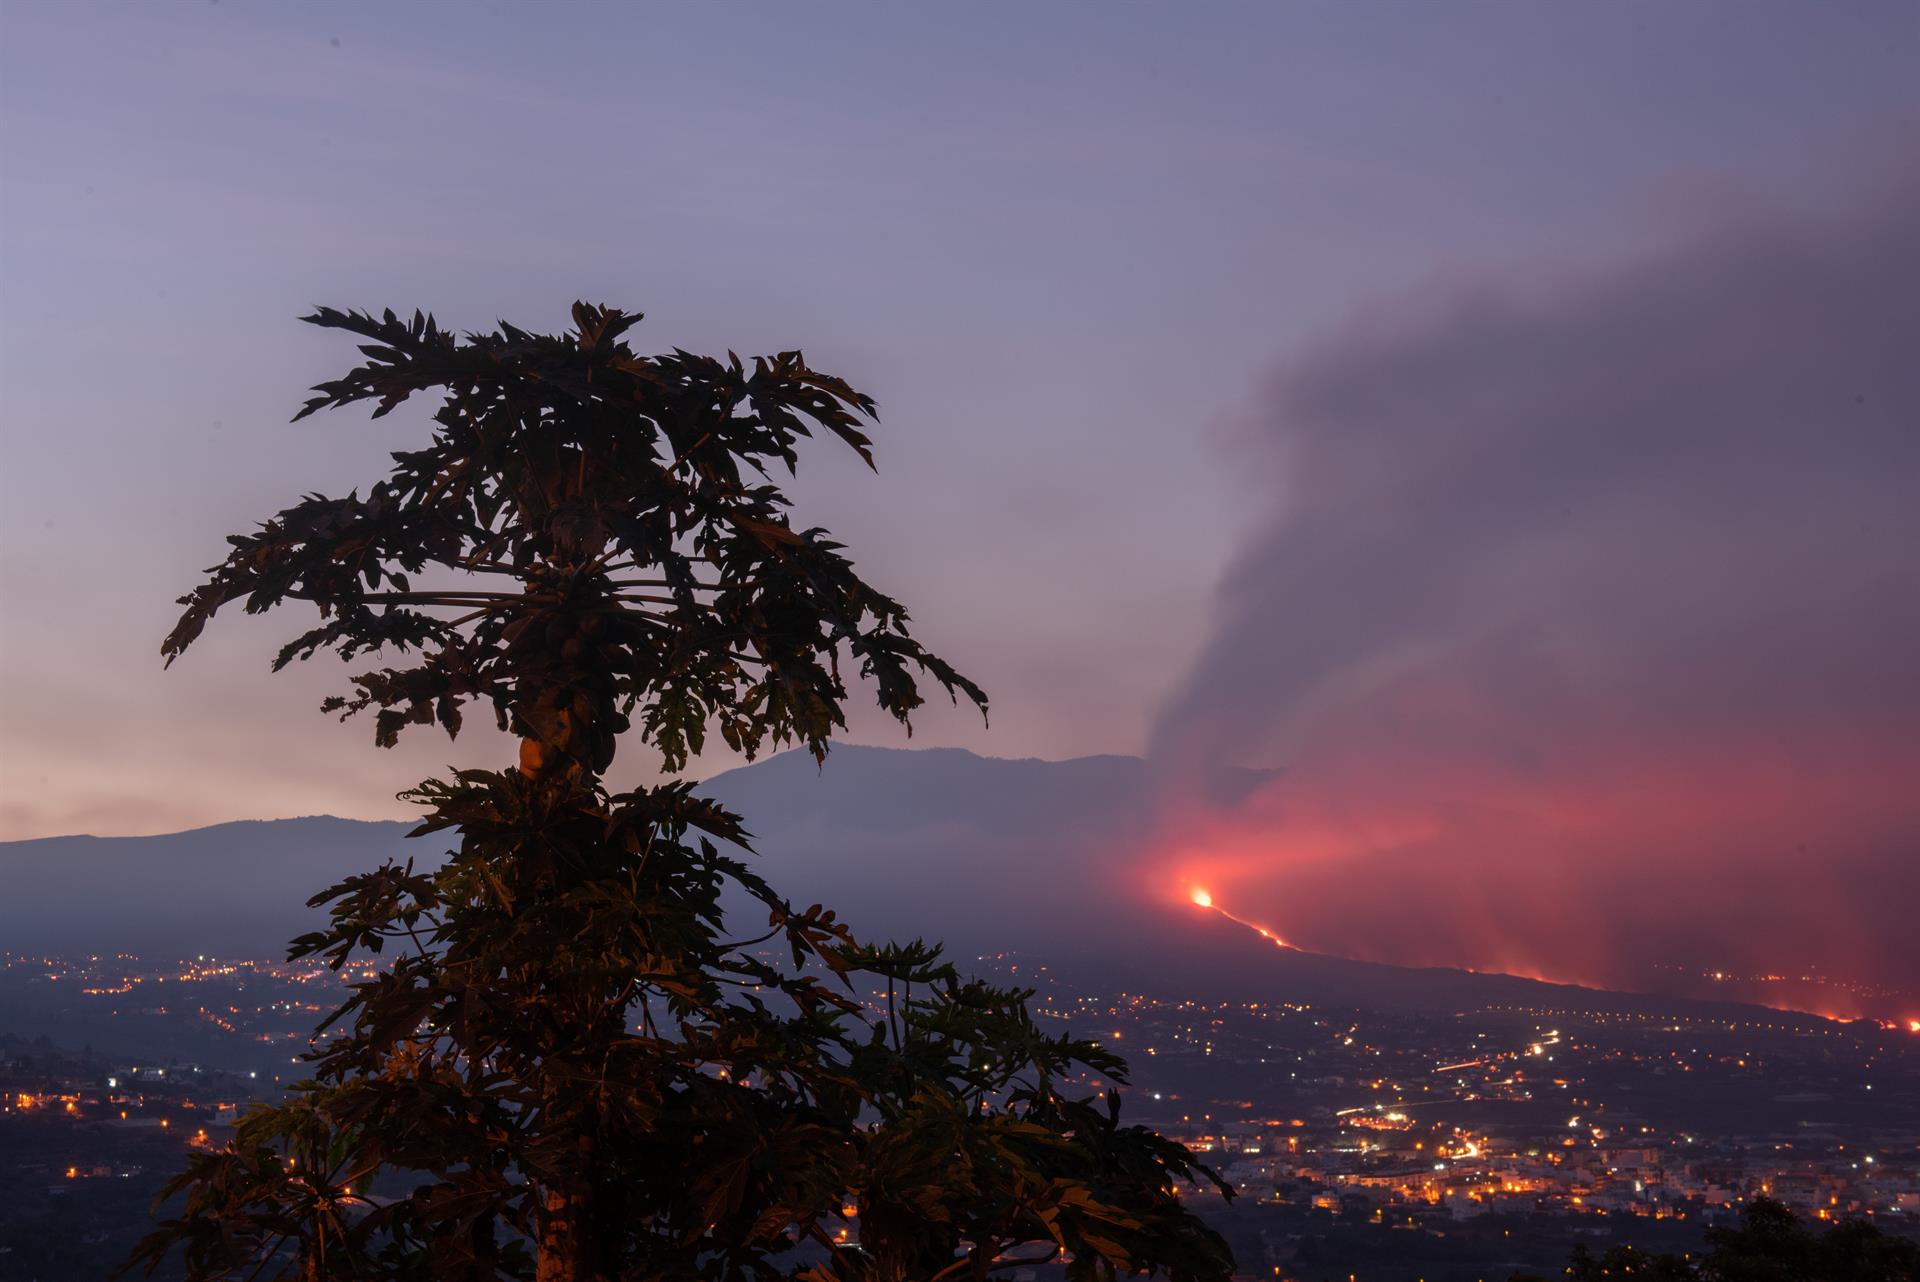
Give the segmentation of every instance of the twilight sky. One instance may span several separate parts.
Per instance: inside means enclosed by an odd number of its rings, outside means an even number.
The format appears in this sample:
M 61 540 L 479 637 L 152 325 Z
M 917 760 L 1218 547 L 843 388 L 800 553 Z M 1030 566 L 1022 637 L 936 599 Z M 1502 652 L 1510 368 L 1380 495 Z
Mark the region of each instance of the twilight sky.
M 1322 726 L 1352 759 L 1456 762 L 1462 790 L 1503 788 L 1545 709 L 1592 736 L 1540 767 L 1543 796 L 1581 791 L 1583 767 L 1663 743 L 1740 795 L 1755 784 L 1728 752 L 1814 717 L 1859 754 L 1910 731 L 1914 552 L 1835 523 L 1894 512 L 1919 477 L 1897 430 L 1901 361 L 1859 359 L 1834 322 L 1869 307 L 1875 325 L 1912 321 L 1920 11 L 1905 3 L 1107 7 L 504 7 L 442 23 L 438 6 L 269 7 L 229 1 L 188 6 L 0 5 L 0 836 L 154 832 L 249 815 L 398 815 L 392 792 L 447 764 L 502 755 L 479 738 L 375 752 L 366 725 L 335 726 L 312 710 L 338 673 L 267 674 L 271 648 L 302 619 L 223 620 L 171 673 L 158 666 L 175 596 L 222 553 L 221 538 L 309 491 L 364 485 L 421 419 L 287 421 L 307 385 L 346 367 L 352 349 L 293 320 L 312 304 L 433 309 L 447 325 L 559 328 L 576 296 L 648 311 L 635 344 L 760 352 L 795 346 L 881 401 L 880 478 L 826 449 L 802 463 L 802 515 L 842 534 L 871 579 L 911 604 L 923 636 L 991 690 L 994 727 L 936 712 L 914 740 L 1012 756 L 1146 751 L 1287 761 Z M 1810 788 L 1788 768 L 1774 795 L 1892 836 L 1906 761 L 1884 759 L 1886 778 Z M 1421 739 L 1368 712 L 1379 692 L 1313 648 L 1322 645 L 1432 692 Z M 1530 668 L 1498 639 L 1544 617 L 1591 666 Z M 1345 768 L 1316 805 L 1392 790 L 1393 770 Z M 1331 548 L 1316 497 L 1391 549 Z M 1692 793 L 1659 815 L 1712 830 L 1722 812 Z M 1624 689 L 1633 697 L 1599 720 L 1574 707 Z M 1824 674 L 1772 701 L 1748 696 L 1805 671 Z M 1823 387 L 1807 344 L 1848 374 Z M 1756 414 L 1755 453 L 1725 416 Z M 1615 803 L 1643 784 L 1608 773 Z M 1648 587 L 1630 569 L 1671 566 Z

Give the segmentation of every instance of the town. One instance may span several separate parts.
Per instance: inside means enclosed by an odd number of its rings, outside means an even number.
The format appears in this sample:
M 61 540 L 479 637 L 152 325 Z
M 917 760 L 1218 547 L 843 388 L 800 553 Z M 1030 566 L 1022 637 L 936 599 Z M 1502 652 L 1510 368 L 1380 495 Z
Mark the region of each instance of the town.
M 1557 1274 L 1574 1243 L 1685 1250 L 1757 1196 L 1778 1200 L 1809 1220 L 1867 1219 L 1896 1234 L 1920 1233 L 1920 1039 L 1903 1028 L 1739 1007 L 1675 1003 L 1672 1012 L 1495 1008 L 1441 1012 L 1331 1010 L 1292 1001 L 1213 1003 L 1171 994 L 1101 992 L 1040 962 L 1001 954 L 976 960 L 979 971 L 1035 990 L 1032 1008 L 1045 1028 L 1098 1041 L 1129 1061 L 1125 1083 L 1086 1077 L 1087 1091 L 1118 1090 L 1126 1118 L 1188 1144 L 1234 1189 L 1231 1201 L 1205 1185 L 1186 1190 L 1192 1206 L 1228 1237 L 1246 1274 L 1277 1278 L 1502 1279 L 1523 1268 Z M 192 1150 L 224 1146 L 244 1109 L 299 1079 L 319 1022 L 372 962 L 334 972 L 319 964 L 201 958 L 163 962 L 123 955 L 65 958 L 0 955 L 0 1185 L 0 1279 L 110 1271 L 148 1224 L 148 1205 Z
M 1158 994 L 1090 992 L 1059 980 L 1051 968 L 1001 956 L 1002 972 L 1035 988 L 1037 1011 L 1126 1055 L 1125 1113 L 1202 1153 L 1237 1194 L 1232 1202 L 1203 1189 L 1193 1196 L 1233 1243 L 1243 1270 L 1283 1277 L 1343 1277 L 1361 1260 L 1374 1264 L 1357 1276 L 1376 1279 L 1503 1278 L 1522 1268 L 1557 1276 L 1573 1243 L 1682 1250 L 1698 1246 L 1707 1225 L 1732 1222 L 1753 1198 L 1773 1198 L 1810 1221 L 1869 1220 L 1890 1233 L 1920 1233 L 1920 1039 L 1903 1025 L 1834 1021 L 1786 1012 L 1674 1002 L 1672 1011 L 1488 1008 L 1461 1012 L 1389 1013 L 1325 1009 L 1287 1002 L 1210 1003 Z

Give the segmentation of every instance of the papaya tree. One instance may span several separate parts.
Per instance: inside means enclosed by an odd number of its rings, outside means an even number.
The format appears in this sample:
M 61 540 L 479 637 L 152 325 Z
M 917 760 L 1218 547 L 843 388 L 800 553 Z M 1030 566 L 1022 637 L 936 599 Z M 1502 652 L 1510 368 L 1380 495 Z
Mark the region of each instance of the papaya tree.
M 756 870 L 744 821 L 675 780 L 714 734 L 743 757 L 794 744 L 823 759 L 855 684 L 904 723 L 931 691 L 987 709 L 982 690 L 914 639 L 902 605 L 868 585 L 825 531 L 796 524 L 775 476 L 794 469 L 802 439 L 832 435 L 870 463 L 874 402 L 790 352 L 759 360 L 635 354 L 623 337 L 639 316 L 576 303 L 571 333 L 451 334 L 430 317 L 319 310 L 307 321 L 357 336 L 366 362 L 315 390 L 296 418 L 365 401 L 379 418 L 421 393 L 438 396 L 426 445 L 394 453 L 387 477 L 341 498 L 310 495 L 244 535 L 192 593 L 162 652 L 171 665 L 226 605 L 254 613 L 306 601 L 319 618 L 278 652 L 275 668 L 328 651 L 365 665 L 323 710 L 370 717 L 380 746 L 417 726 L 456 735 L 476 707 L 519 742 L 508 768 L 459 770 L 402 795 L 424 809 L 414 837 L 446 846 L 444 862 L 391 862 L 321 891 L 328 926 L 293 942 L 292 958 L 381 960 L 320 1027 L 301 1081 L 281 1100 L 248 1113 L 225 1151 L 196 1156 L 163 1196 L 166 1215 L 134 1258 L 150 1270 L 177 1252 L 191 1278 L 388 1279 L 984 1279 L 1039 1252 L 1081 1279 L 1147 1271 L 1205 1282 L 1231 1273 L 1225 1245 L 1178 1201 L 1180 1182 L 1219 1182 L 1181 1146 L 1120 1120 L 1117 1094 L 1090 1090 L 1089 1075 L 1124 1081 L 1124 1064 L 1096 1044 L 1039 1030 L 1020 991 L 964 977 L 930 945 L 865 943 L 828 908 L 797 908 Z M 605 779 L 622 743 L 641 747 L 669 781 L 616 792 Z

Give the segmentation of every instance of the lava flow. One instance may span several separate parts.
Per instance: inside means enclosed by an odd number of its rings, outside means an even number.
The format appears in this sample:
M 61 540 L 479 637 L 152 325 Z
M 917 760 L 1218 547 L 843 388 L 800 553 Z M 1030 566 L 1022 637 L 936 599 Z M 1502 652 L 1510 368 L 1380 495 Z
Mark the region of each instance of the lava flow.
M 1196 887 L 1191 890 L 1189 897 L 1192 903 L 1201 908 L 1211 910 L 1231 921 L 1253 931 L 1278 946 L 1285 948 L 1293 948 L 1285 940 L 1267 928 L 1239 917 L 1216 904 L 1208 891 L 1202 888 Z

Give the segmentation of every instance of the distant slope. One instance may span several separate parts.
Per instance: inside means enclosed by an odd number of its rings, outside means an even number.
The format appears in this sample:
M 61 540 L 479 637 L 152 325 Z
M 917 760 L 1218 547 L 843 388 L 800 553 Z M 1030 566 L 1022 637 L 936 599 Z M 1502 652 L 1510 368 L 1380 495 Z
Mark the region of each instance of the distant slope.
M 401 854 L 408 824 L 357 821 L 328 817 L 236 822 L 178 833 L 143 837 L 68 836 L 0 843 L 0 946 L 16 952 L 131 952 L 161 955 L 280 955 L 287 940 L 325 920 L 322 913 L 302 907 L 312 894 L 348 874 L 377 866 L 386 856 Z M 410 843 L 424 848 L 407 854 L 428 854 L 439 848 Z
M 1149 765 L 1138 757 L 1102 756 L 1056 762 L 984 758 L 958 749 L 907 751 L 837 747 L 822 767 L 802 753 L 789 753 L 709 779 L 703 789 L 743 815 L 754 832 L 760 870 L 779 889 L 801 902 L 829 903 L 865 938 L 939 938 L 957 955 L 1013 950 L 1088 982 L 1222 998 L 1285 999 L 1382 1009 L 1461 1009 L 1498 1004 L 1612 1010 L 1734 1005 L 1646 997 L 1446 968 L 1406 968 L 1278 948 L 1250 930 L 1203 910 L 1146 899 L 1118 879 L 1113 852 L 1127 848 L 1149 820 L 1152 788 Z M 1249 792 L 1267 776 L 1238 770 L 1211 781 L 1223 801 Z
M 805 753 L 791 752 L 708 780 L 703 789 L 740 813 L 755 836 L 762 874 L 794 899 L 830 903 L 859 930 L 876 936 L 926 934 L 968 948 L 1032 947 L 1035 940 L 1105 953 L 1127 944 L 1126 933 L 1150 926 L 1131 888 L 1116 884 L 1117 853 L 1131 846 L 1151 817 L 1150 767 L 1138 757 L 1099 756 L 1060 761 L 994 759 L 955 749 L 911 751 L 837 747 L 819 767 Z M 1215 781 L 1222 794 L 1251 791 L 1266 776 L 1237 770 Z
M 962 956 L 1011 949 L 1093 982 L 1222 997 L 1261 997 L 1391 1009 L 1523 1004 L 1624 1008 L 1649 1004 L 1640 999 L 1448 969 L 1409 969 L 1284 950 L 1209 912 L 1144 899 L 1115 879 L 1113 856 L 1147 823 L 1150 779 L 1145 761 L 1108 755 L 1057 762 L 984 758 L 965 751 L 840 747 L 822 767 L 797 751 L 711 778 L 702 789 L 741 813 L 755 835 L 756 865 L 785 895 L 835 907 L 863 939 L 932 937 Z M 137 952 L 152 955 L 278 955 L 288 939 L 320 920 L 303 901 L 338 878 L 395 856 L 435 864 L 448 843 L 445 835 L 407 842 L 405 825 L 324 817 L 227 824 L 164 836 L 129 838 L 64 837 L 0 844 L 0 946 L 14 951 Z M 1214 781 L 1223 796 L 1252 789 L 1263 776 L 1235 771 Z M 742 904 L 741 930 L 758 924 Z
M 836 748 L 823 768 L 804 752 L 791 752 L 711 778 L 702 789 L 741 812 L 755 836 L 761 870 L 795 899 L 830 903 L 874 935 L 931 933 L 970 947 L 1026 945 L 1063 909 L 1112 899 L 1098 882 L 1101 851 L 1145 823 L 1146 763 L 1136 758 L 1104 756 L 1057 762 L 987 758 L 959 750 L 906 751 L 848 746 Z M 0 844 L 0 948 L 212 952 L 271 951 L 315 919 L 301 904 L 322 886 L 395 855 L 435 863 L 449 842 L 445 833 L 416 843 L 403 840 L 408 825 L 322 817 L 225 824 L 162 836 L 118 838 L 75 836 Z M 1264 776 L 1234 771 L 1222 788 L 1248 790 Z

